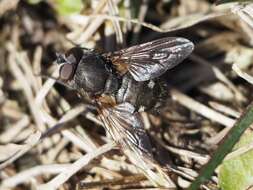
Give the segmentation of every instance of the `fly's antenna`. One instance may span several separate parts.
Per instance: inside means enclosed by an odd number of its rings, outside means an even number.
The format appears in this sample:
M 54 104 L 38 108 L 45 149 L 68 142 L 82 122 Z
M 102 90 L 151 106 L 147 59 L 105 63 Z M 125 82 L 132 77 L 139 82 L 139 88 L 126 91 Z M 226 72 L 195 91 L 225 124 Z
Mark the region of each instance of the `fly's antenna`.
M 65 54 L 60 53 L 56 52 L 56 62 L 57 64 L 61 64 L 69 61 L 66 59 Z

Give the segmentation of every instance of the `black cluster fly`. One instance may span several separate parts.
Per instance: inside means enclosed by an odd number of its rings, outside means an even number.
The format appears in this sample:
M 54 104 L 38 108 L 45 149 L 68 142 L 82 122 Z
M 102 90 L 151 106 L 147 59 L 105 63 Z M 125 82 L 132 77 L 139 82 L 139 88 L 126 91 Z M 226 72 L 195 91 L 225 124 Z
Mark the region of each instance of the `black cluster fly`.
M 184 60 L 193 50 L 194 46 L 192 42 L 184 38 L 178 37 L 167 37 L 124 49 L 115 52 L 100 54 L 94 51 L 77 47 L 72 48 L 64 54 L 57 54 L 57 62 L 60 66 L 59 75 L 59 82 L 63 83 L 67 86 L 77 91 L 82 96 L 89 97 L 95 103 L 101 118 L 106 128 L 114 140 L 121 146 L 122 150 L 127 149 L 133 151 L 141 158 L 148 157 L 152 158 L 152 152 L 149 138 L 144 129 L 143 123 L 138 112 L 141 110 L 151 109 L 159 106 L 166 90 L 164 85 L 160 82 L 159 78 L 163 73 L 172 68 Z

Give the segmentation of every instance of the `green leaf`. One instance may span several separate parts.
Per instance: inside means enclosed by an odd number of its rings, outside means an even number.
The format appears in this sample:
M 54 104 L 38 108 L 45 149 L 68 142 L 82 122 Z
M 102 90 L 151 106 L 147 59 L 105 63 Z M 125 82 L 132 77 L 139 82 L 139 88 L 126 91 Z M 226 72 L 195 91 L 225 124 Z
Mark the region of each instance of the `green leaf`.
M 219 175 L 218 173 L 219 181 L 219 186 L 224 190 L 237 190 L 246 189 L 251 185 L 253 185 L 253 150 L 251 150 L 234 158 L 227 160 L 223 161 L 223 162 L 219 170 Z M 251 131 L 251 133 L 243 135 L 241 139 L 237 145 L 236 144 L 236 149 L 241 147 L 246 146 L 251 143 L 252 143 L 253 138 L 253 134 Z
M 82 0 L 55 0 L 56 4 L 56 8 L 57 12 L 61 15 L 68 15 L 78 13 L 82 10 L 84 5 L 83 4 Z

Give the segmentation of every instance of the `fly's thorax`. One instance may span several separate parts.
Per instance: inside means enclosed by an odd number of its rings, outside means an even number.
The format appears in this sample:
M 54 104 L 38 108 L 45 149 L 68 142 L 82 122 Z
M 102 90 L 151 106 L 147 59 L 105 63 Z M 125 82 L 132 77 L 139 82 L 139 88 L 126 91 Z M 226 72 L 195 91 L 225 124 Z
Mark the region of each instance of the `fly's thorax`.
M 103 94 L 105 90 L 109 91 L 113 91 L 110 89 L 114 86 L 110 84 L 113 79 L 114 81 L 114 77 L 112 77 L 113 73 L 112 72 L 112 67 L 102 56 L 97 54 L 93 52 L 88 52 L 84 53 L 80 61 L 77 65 L 76 68 L 75 73 L 72 80 L 69 81 L 69 85 L 70 83 L 75 89 L 80 91 L 81 90 L 86 92 L 89 94 L 94 95 L 98 95 Z
M 76 72 L 74 77 L 74 81 L 76 84 L 77 88 L 81 88 L 85 91 L 89 92 L 90 93 L 99 94 L 103 93 L 103 91 L 105 87 L 106 81 L 108 78 L 110 74 L 110 72 L 107 68 L 106 64 L 103 59 L 98 56 L 94 55 L 89 55 L 85 56 L 87 57 L 83 57 L 77 67 Z

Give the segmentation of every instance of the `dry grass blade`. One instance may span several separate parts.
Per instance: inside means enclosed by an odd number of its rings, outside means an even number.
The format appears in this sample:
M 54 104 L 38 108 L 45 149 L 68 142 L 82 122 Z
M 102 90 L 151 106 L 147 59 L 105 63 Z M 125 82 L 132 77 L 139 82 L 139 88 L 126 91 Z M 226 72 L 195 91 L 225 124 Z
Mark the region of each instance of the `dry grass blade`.
M 12 141 L 24 128 L 28 126 L 30 122 L 29 117 L 28 115 L 24 115 L 21 119 L 14 124 L 8 129 L 1 134 L 0 137 L 0 142 L 3 143 L 7 143 Z
M 70 120 L 74 118 L 83 112 L 86 108 L 86 106 L 84 105 L 80 105 L 70 110 L 64 115 L 62 117 L 59 121 L 57 121 L 49 115 L 45 116 L 48 118 L 48 123 L 49 121 L 50 125 L 57 127 L 61 127 L 61 125 Z M 60 133 L 62 133 L 64 137 L 65 137 L 74 144 L 81 149 L 87 152 L 93 151 L 94 145 L 91 140 L 87 141 L 90 143 L 85 142 L 76 135 L 70 131 L 68 130 L 64 130 Z M 44 135 L 45 137 L 48 133 L 49 134 L 55 130 L 57 129 L 49 129 Z
M 142 172 L 150 181 L 154 186 L 171 188 L 175 188 L 175 184 L 174 183 L 170 178 L 167 173 L 160 165 L 154 162 L 154 160 L 149 160 L 149 158 L 144 158 L 146 157 L 141 156 L 137 153 L 135 153 L 139 150 L 130 150 L 126 149 L 125 151 L 124 149 L 124 154 L 126 154 L 132 163 L 138 167 Z
M 138 19 L 127 19 L 122 17 L 105 15 L 106 14 L 100 14 L 89 16 L 92 17 L 106 19 L 111 20 L 115 20 L 123 22 L 130 22 L 134 24 L 137 24 L 150 29 L 154 31 L 163 33 L 172 32 L 179 30 L 185 29 L 202 22 L 229 14 L 231 13 L 227 11 L 225 12 L 218 13 L 203 14 L 205 13 L 201 14 L 189 15 L 183 18 L 181 16 L 177 21 L 176 19 L 171 22 L 166 23 L 158 27 L 152 24 L 146 22 L 142 22 Z M 184 22 L 187 20 L 188 20 L 188 22 Z
M 118 44 L 123 44 L 123 36 L 120 26 L 119 21 L 115 20 L 112 20 L 116 34 L 116 37 Z M 119 14 L 119 11 L 117 5 L 116 6 L 115 1 L 109 0 L 107 2 L 109 7 L 109 11 L 110 9 L 109 14 L 110 14 L 114 16 Z
M 3 146 L 1 149 L 1 154 L 5 154 L 4 155 L 0 157 L 3 158 L 3 156 L 5 156 L 4 158 L 9 160 L 7 160 L 1 164 L 0 165 L 0 170 L 4 168 L 8 165 L 12 163 L 26 153 L 34 147 L 38 143 L 41 136 L 41 132 L 38 131 L 33 134 L 31 134 L 29 138 L 26 141 L 24 145 L 12 145 L 14 144 Z M 8 154 L 5 152 L 8 151 Z
M 169 146 L 166 146 L 167 149 L 172 152 L 181 156 L 187 157 L 192 159 L 197 160 L 195 161 L 202 165 L 206 164 L 210 158 L 208 155 L 202 155 L 198 153 L 197 153 L 187 150 L 180 149 Z
M 100 147 L 94 151 L 86 154 L 78 160 L 74 162 L 71 166 L 66 169 L 49 182 L 46 184 L 41 185 L 36 189 L 41 190 L 53 190 L 58 188 L 64 183 L 73 175 L 86 165 L 92 160 L 97 157 L 114 148 L 116 144 L 113 142 L 111 142 Z
M 233 6 L 231 10 L 231 11 L 239 16 L 239 17 L 253 28 L 253 5 L 251 2 L 250 4 L 242 5 L 238 4 Z
M 241 114 L 242 113 L 235 111 L 237 110 L 234 110 L 231 108 L 227 106 L 220 104 L 216 102 L 209 102 L 210 106 L 217 110 L 218 111 L 226 114 L 227 115 L 232 116 L 236 118 L 239 118 Z
M 107 180 L 96 182 L 86 182 L 88 183 L 83 182 L 83 183 L 81 182 L 78 187 L 81 190 L 95 188 L 117 188 L 117 186 L 124 186 L 124 188 L 130 188 L 136 185 L 140 185 L 139 184 L 140 181 L 144 181 L 146 179 L 145 176 L 136 174 L 138 175 L 135 175 L 129 176 L 122 178 L 123 177 L 119 177 L 115 179 L 111 180 Z M 141 187 L 140 189 L 142 189 Z
M 145 23 L 144 20 L 148 10 L 148 1 L 146 0 L 140 5 L 140 9 L 138 17 L 138 21 L 141 23 Z M 139 33 L 141 29 L 142 24 L 141 26 L 141 24 L 137 25 L 136 25 L 133 30 L 135 34 L 136 33 Z
M 210 108 L 196 101 L 180 92 L 174 89 L 174 90 L 171 91 L 171 95 L 174 100 L 178 102 L 182 105 L 195 112 L 211 120 L 219 123 L 229 128 L 231 128 L 235 122 L 234 120 L 229 118 L 222 114 L 217 112 Z
M 252 84 L 253 84 L 253 77 L 248 74 L 244 72 L 235 64 L 234 63 L 232 67 L 233 69 L 240 77 L 244 79 L 248 82 Z
M 46 96 L 52 88 L 56 81 L 53 79 L 48 79 L 43 85 L 37 93 L 35 100 L 36 105 L 40 106 L 41 104 L 42 106 L 43 100 L 44 102 Z M 52 77 L 57 77 L 55 78 L 59 77 L 57 76 L 59 72 L 58 70 L 55 70 L 53 74 L 52 73 Z
M 84 27 L 85 30 L 82 29 L 82 30 L 72 32 L 68 34 L 67 33 L 67 38 L 77 43 L 78 44 L 82 44 L 86 42 L 97 30 L 103 23 L 104 20 L 103 19 L 98 17 L 99 18 L 91 19 L 90 19 L 87 23 L 85 18 L 84 24 L 85 23 L 86 23 Z M 106 10 L 106 4 L 107 0 L 101 0 L 103 1 L 99 1 L 98 5 L 96 5 L 94 12 L 94 14 L 98 13 L 103 12 Z M 72 25 L 72 22 L 69 22 L 69 25 Z M 77 15 L 80 16 L 82 15 Z M 94 3 L 93 1 L 92 3 Z
M 0 16 L 1 16 L 6 12 L 12 9 L 15 9 L 16 8 L 19 1 L 20 0 L 7 1 L 9 0 L 2 0 L 0 3 Z
M 222 82 L 224 83 L 234 92 L 236 100 L 242 102 L 246 101 L 246 99 L 242 93 L 236 87 L 224 74 L 220 69 L 214 66 L 204 59 L 198 56 L 193 54 L 192 56 L 191 54 L 191 59 L 197 62 L 198 63 L 203 64 L 207 66 L 211 67 L 212 70 L 217 78 L 218 79 Z
M 188 28 L 202 22 L 217 18 L 217 17 L 226 16 L 230 14 L 232 14 L 227 10 L 225 11 L 220 12 L 202 13 L 198 13 L 190 15 L 182 16 L 169 21 L 162 24 L 160 28 L 165 32 L 171 32 Z
M 15 77 L 22 85 L 24 94 L 25 94 L 29 107 L 33 115 L 33 117 L 40 131 L 45 131 L 45 127 L 42 119 L 40 115 L 37 111 L 36 105 L 35 102 L 33 92 L 30 85 L 29 86 L 29 82 L 27 79 L 24 74 L 18 66 L 18 62 L 21 61 L 16 57 L 17 53 L 13 45 L 14 44 L 9 43 L 7 46 L 8 49 L 10 53 L 9 60 L 10 67 L 11 71 Z
M 70 167 L 70 164 L 51 164 L 53 165 L 48 165 L 36 166 L 32 168 L 19 173 L 15 175 L 4 180 L 1 185 L 0 188 L 12 188 L 22 183 L 29 182 L 33 176 L 34 177 L 35 177 L 39 175 L 48 174 L 57 174 L 62 172 Z

